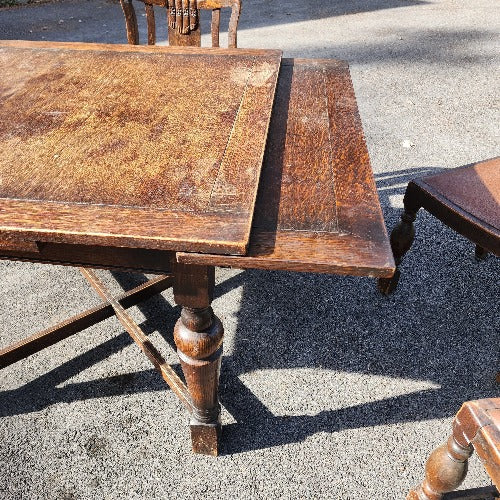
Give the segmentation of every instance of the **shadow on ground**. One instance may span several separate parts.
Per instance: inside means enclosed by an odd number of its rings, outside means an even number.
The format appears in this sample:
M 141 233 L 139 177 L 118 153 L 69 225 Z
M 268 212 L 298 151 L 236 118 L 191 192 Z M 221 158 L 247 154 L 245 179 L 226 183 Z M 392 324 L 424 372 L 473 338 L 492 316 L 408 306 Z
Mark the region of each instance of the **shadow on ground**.
M 423 62 L 436 64 L 445 63 L 450 65 L 483 62 L 491 62 L 493 55 L 483 53 L 479 50 L 471 57 L 470 47 L 492 37 L 492 33 L 487 31 L 434 29 L 416 30 L 394 28 L 381 44 L 368 37 L 360 43 L 345 43 L 327 31 L 319 38 L 316 33 L 309 38 L 304 36 L 302 51 L 321 53 L 321 57 L 331 57 L 345 59 L 357 64 L 366 64 L 376 62 L 416 63 Z M 102 0 L 92 0 L 87 2 L 65 1 L 11 9 L 3 9 L 0 19 L 0 39 L 16 39 L 116 43 L 127 43 L 123 14 L 118 2 Z M 300 0 L 288 0 L 284 3 L 260 0 L 244 5 L 238 31 L 273 26 L 279 27 L 287 24 L 384 9 L 400 8 L 429 3 L 424 1 L 398 0 L 307 2 Z M 166 39 L 166 17 L 164 9 L 156 8 L 157 36 L 159 41 Z M 147 39 L 146 21 L 139 4 L 137 8 L 141 42 Z M 208 33 L 210 29 L 209 12 L 203 12 L 202 31 Z M 221 26 L 227 30 L 227 16 L 223 17 Z
M 252 4 L 244 0 L 239 29 L 258 28 L 362 13 L 429 4 L 424 0 L 333 0 L 324 3 L 299 0 L 274 1 L 264 0 L 252 0 Z M 107 32 L 119 28 L 123 29 L 122 38 L 125 43 L 123 14 L 118 0 L 96 0 L 84 2 L 74 1 L 54 2 L 1 9 L 5 13 L 9 13 L 13 20 L 22 20 L 27 9 L 35 8 L 40 15 L 32 16 L 30 28 L 32 33 L 58 31 L 62 36 L 84 30 L 82 24 L 87 25 L 85 31 L 89 32 L 88 23 L 94 21 L 96 25 L 103 28 L 101 36 L 105 37 Z M 135 7 L 141 30 L 145 32 L 144 9 L 140 2 L 135 2 Z M 155 8 L 157 23 L 159 32 L 165 25 L 166 17 L 164 8 Z M 209 29 L 209 14 L 203 11 L 203 33 Z M 224 27 L 229 16 L 224 10 L 222 21 Z M 122 22 L 123 26 L 113 26 L 112 20 Z M 100 38 L 93 41 L 106 41 Z
M 235 453 L 301 441 L 311 434 L 393 423 L 451 417 L 465 400 L 494 396 L 497 392 L 494 380 L 498 357 L 498 340 L 495 325 L 500 312 L 493 307 L 495 291 L 483 288 L 484 277 L 497 263 L 493 257 L 480 265 L 472 259 L 473 245 L 450 231 L 424 212 L 417 221 L 417 239 L 403 266 L 403 276 L 396 294 L 388 298 L 377 294 L 374 279 L 279 272 L 245 271 L 217 285 L 216 297 L 221 298 L 232 289 L 243 286 L 233 354 L 224 358 L 221 380 L 221 402 L 237 422 L 224 427 L 223 453 Z M 437 387 L 348 407 L 300 416 L 274 415 L 242 382 L 238 376 L 253 371 L 301 368 L 305 367 L 342 372 L 360 373 L 432 382 Z M 149 370 L 91 381 L 57 386 L 75 375 L 121 350 L 132 342 L 126 333 L 122 333 L 23 386 L 0 394 L 0 416 L 38 411 L 54 403 L 140 392 L 165 390 L 166 386 L 159 375 Z M 180 311 L 161 296 L 157 296 L 139 306 L 147 319 L 141 326 L 147 334 L 156 331 L 173 347 L 172 330 Z M 404 187 L 411 178 L 437 172 L 436 168 L 421 168 L 395 172 L 376 176 L 389 228 L 396 223 L 400 210 L 389 207 L 389 196 L 403 194 Z M 119 283 L 127 290 L 145 280 L 145 276 L 114 273 Z M 456 310 L 464 303 L 468 310 Z

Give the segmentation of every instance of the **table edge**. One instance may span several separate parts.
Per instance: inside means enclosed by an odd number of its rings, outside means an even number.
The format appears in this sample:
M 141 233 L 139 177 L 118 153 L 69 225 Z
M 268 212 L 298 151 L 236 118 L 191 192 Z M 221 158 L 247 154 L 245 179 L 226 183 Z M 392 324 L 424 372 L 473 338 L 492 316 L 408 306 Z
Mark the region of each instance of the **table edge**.
M 141 45 L 77 42 L 43 41 L 17 40 L 2 40 L 0 42 L 0 48 L 29 48 L 52 49 L 56 50 L 65 49 L 87 51 L 102 51 L 125 52 L 150 53 L 163 53 L 187 55 L 192 54 L 199 54 L 251 56 L 267 55 L 271 56 L 282 56 L 282 50 L 274 49 L 241 49 L 205 47 L 177 46 Z

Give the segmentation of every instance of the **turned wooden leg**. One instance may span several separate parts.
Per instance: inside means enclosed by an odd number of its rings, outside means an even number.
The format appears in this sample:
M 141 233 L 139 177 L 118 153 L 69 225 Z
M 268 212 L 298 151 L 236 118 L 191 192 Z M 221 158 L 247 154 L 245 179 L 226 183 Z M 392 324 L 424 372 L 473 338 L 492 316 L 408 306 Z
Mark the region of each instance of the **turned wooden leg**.
M 400 275 L 399 266 L 403 257 L 410 248 L 414 240 L 415 232 L 414 223 L 418 211 L 420 207 L 414 201 L 412 195 L 412 184 L 410 183 L 405 194 L 404 203 L 404 211 L 401 216 L 401 220 L 391 233 L 390 242 L 396 265 L 396 270 L 393 278 L 380 278 L 378 281 L 378 288 L 381 293 L 387 295 L 394 291 L 399 281 Z
M 409 493 L 407 500 L 438 500 L 442 499 L 444 493 L 450 492 L 456 489 L 463 481 L 467 473 L 468 465 L 468 458 L 473 454 L 473 448 L 470 444 L 466 447 L 461 446 L 452 435 L 448 440 L 448 442 L 434 450 L 427 461 L 425 469 L 425 480 L 416 488 Z
M 223 330 L 221 322 L 214 314 L 210 305 L 213 297 L 214 277 L 214 268 L 206 266 L 177 265 L 175 269 L 174 296 L 176 303 L 182 306 L 181 316 L 175 326 L 174 337 L 187 386 L 192 399 L 193 409 L 190 425 L 193 451 L 200 454 L 217 455 L 221 427 L 220 420 L 220 406 L 218 398 L 218 389 L 222 352 Z
M 405 210 L 401 216 L 401 221 L 393 230 L 390 237 L 391 246 L 396 264 L 396 270 L 394 276 L 391 278 L 380 278 L 378 281 L 378 288 L 380 292 L 386 295 L 390 294 L 396 289 L 400 276 L 399 266 L 403 257 L 411 247 L 415 235 L 414 222 L 416 218 L 416 212 L 410 211 L 405 209 Z

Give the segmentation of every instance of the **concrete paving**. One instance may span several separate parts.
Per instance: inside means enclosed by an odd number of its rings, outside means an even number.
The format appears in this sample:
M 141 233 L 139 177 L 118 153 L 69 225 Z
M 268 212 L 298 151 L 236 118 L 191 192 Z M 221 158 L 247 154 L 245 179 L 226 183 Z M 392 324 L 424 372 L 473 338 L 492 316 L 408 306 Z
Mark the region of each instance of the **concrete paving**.
M 388 299 L 377 294 L 373 279 L 256 271 L 218 270 L 214 308 L 226 327 L 221 393 L 225 430 L 221 456 L 217 459 L 191 455 L 186 416 L 180 404 L 113 318 L 2 371 L 0 382 L 0 498 L 6 499 L 171 498 L 266 498 L 403 499 L 409 488 L 422 478 L 425 456 L 449 434 L 452 417 L 465 400 L 498 395 L 500 310 L 498 296 L 499 260 L 491 257 L 479 265 L 473 258 L 473 245 L 451 231 L 424 212 L 418 217 L 416 243 L 404 263 L 399 291 Z M 239 36 L 240 47 L 282 48 L 285 56 L 342 58 L 349 61 L 387 227 L 396 224 L 405 185 L 412 177 L 498 155 L 499 23 L 497 0 L 378 0 L 364 1 L 244 0 Z M 3 279 L 0 294 L 0 346 L 12 342 L 98 301 L 75 269 L 4 262 L 0 264 Z M 0 10 L 0 38 L 125 42 L 124 24 L 119 4 L 103 0 L 65 1 Z M 168 292 L 132 312 L 155 341 L 171 339 L 171 330 L 179 312 Z M 464 487 L 490 484 L 475 456 Z M 126 287 L 133 284 L 127 275 L 117 276 Z

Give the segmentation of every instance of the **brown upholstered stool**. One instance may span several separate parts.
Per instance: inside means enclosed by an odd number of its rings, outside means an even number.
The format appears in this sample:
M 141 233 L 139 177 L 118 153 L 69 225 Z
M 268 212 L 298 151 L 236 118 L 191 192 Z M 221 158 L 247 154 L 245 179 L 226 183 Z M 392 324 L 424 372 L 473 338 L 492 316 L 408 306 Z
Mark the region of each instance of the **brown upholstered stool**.
M 412 180 L 407 187 L 404 198 L 404 212 L 401 217 L 401 221 L 391 233 L 391 245 L 398 267 L 404 255 L 412 245 L 415 232 L 413 224 L 419 209 L 423 208 L 447 225 L 476 244 L 476 258 L 484 258 L 488 252 L 500 257 L 500 157 L 454 169 L 419 179 Z M 397 269 L 393 278 L 379 279 L 379 290 L 387 295 L 396 288 L 400 273 Z
M 461 484 L 466 475 L 468 459 L 475 450 L 496 487 L 500 489 L 500 398 L 471 401 L 464 403 L 453 421 L 453 431 L 447 443 L 434 450 L 426 464 L 426 478 L 419 486 L 409 492 L 407 500 L 438 500 L 448 498 L 469 500 L 478 499 L 494 499 L 499 498 L 498 490 L 494 487 L 484 488 L 460 492 L 450 495 L 444 494 L 452 491 Z

